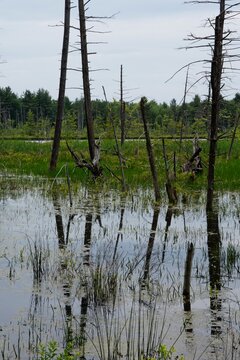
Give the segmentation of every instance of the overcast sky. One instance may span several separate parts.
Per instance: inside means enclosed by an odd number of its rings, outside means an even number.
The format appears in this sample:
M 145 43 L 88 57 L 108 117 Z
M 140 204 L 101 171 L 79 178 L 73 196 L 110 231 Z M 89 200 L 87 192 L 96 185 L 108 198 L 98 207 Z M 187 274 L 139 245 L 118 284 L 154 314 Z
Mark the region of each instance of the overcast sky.
M 111 32 L 104 34 L 95 34 L 95 41 L 102 41 L 107 43 L 92 46 L 89 50 L 97 51 L 97 55 L 91 57 L 91 69 L 107 68 L 107 71 L 91 72 L 93 98 L 103 98 L 102 85 L 104 85 L 109 99 L 118 98 L 120 64 L 124 69 L 124 83 L 125 89 L 133 89 L 126 92 L 126 100 L 138 99 L 143 95 L 158 102 L 170 102 L 171 98 L 176 98 L 178 102 L 182 99 L 186 70 L 180 73 L 169 82 L 165 83 L 168 78 L 180 68 L 191 61 L 208 57 L 207 52 L 194 50 L 181 50 L 177 49 L 187 45 L 183 39 L 191 32 L 198 34 L 204 33 L 203 25 L 206 18 L 217 15 L 217 7 L 205 5 L 184 4 L 183 0 L 90 0 L 88 14 L 99 16 L 117 14 L 113 19 L 106 20 L 104 24 L 96 24 L 96 30 Z M 54 27 L 63 20 L 64 0 L 0 0 L 0 50 L 1 60 L 7 62 L 0 65 L 0 87 L 10 86 L 12 90 L 20 95 L 27 89 L 35 92 L 40 88 L 47 89 L 53 97 L 57 98 L 59 75 L 60 56 L 62 44 L 62 27 Z M 81 87 L 81 78 L 78 72 L 70 71 L 68 75 L 67 94 L 71 99 L 80 98 L 82 93 L 81 89 L 71 89 Z M 69 67 L 75 68 L 80 67 L 80 53 L 72 53 L 69 58 Z M 191 98 L 196 94 L 203 95 L 207 93 L 206 87 L 198 85 L 191 89 L 187 99 Z M 190 84 L 198 79 L 196 73 L 202 69 L 193 66 L 190 70 Z M 71 43 L 78 41 L 78 32 L 72 31 Z M 76 9 L 72 11 L 72 22 L 77 24 L 77 13 Z M 231 97 L 239 90 L 234 86 L 228 93 Z

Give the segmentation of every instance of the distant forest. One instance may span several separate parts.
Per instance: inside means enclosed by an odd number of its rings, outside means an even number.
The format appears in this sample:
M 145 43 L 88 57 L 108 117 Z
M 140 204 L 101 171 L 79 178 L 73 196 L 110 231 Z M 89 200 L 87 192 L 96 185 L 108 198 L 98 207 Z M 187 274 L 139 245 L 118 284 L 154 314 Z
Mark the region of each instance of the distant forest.
M 13 131 L 34 136 L 42 136 L 47 137 L 52 136 L 53 127 L 55 122 L 56 116 L 57 101 L 53 99 L 47 90 L 40 89 L 36 92 L 32 92 L 27 90 L 20 96 L 14 93 L 9 86 L 5 88 L 0 88 L 0 128 L 4 133 Z M 184 134 L 189 135 L 194 133 L 207 134 L 208 130 L 209 120 L 210 103 L 207 98 L 202 99 L 196 94 L 191 101 L 177 105 L 176 99 L 172 99 L 170 103 L 158 103 L 152 100 L 147 103 L 147 117 L 149 125 L 152 131 L 158 130 L 163 134 L 171 135 Z M 108 102 L 96 99 L 92 101 L 94 119 L 97 133 L 100 134 L 106 132 L 110 133 L 111 126 L 109 119 L 110 113 L 117 126 L 120 118 L 120 104 L 119 100 L 115 100 Z M 65 97 L 65 115 L 63 123 L 63 136 L 71 136 L 77 131 L 82 131 L 85 129 L 84 110 L 84 99 L 78 99 L 70 101 L 68 97 Z M 234 98 L 229 100 L 222 98 L 221 103 L 219 127 L 219 131 L 225 131 L 234 126 L 239 113 L 240 105 L 240 93 L 236 93 Z M 139 136 L 142 129 L 141 119 L 139 111 L 139 104 L 135 102 L 125 102 L 125 116 L 126 120 L 127 136 Z

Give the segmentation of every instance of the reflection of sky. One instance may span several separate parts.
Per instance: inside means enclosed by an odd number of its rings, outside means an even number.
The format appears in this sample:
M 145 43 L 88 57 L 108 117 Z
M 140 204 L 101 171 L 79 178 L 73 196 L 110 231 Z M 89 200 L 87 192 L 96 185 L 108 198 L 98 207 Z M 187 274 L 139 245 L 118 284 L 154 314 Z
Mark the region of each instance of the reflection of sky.
M 63 304 L 61 285 L 62 279 L 58 272 L 60 266 L 54 207 L 51 199 L 36 190 L 28 192 L 16 198 L 6 197 L 0 204 L 0 286 L 1 290 L 0 299 L 0 307 L 4 310 L 0 318 L 0 326 L 16 321 L 20 317 L 24 323 L 31 301 L 32 272 L 29 257 L 29 243 L 32 247 L 35 241 L 41 244 L 44 250 L 50 249 L 50 258 L 46 259 L 51 276 L 50 281 L 43 281 L 43 289 L 42 298 L 46 305 L 40 310 L 44 313 L 52 307 L 58 312 L 58 301 Z M 85 216 L 89 211 L 93 212 L 92 243 L 90 251 L 90 264 L 94 267 L 99 261 L 106 267 L 111 263 L 119 229 L 121 206 L 125 209 L 123 219 L 123 226 L 117 250 L 118 258 L 121 264 L 119 271 L 123 277 L 129 274 L 128 285 L 138 284 L 138 277 L 143 274 L 144 261 L 151 227 L 153 212 L 151 204 L 151 194 L 139 191 L 128 198 L 126 202 L 115 193 L 106 194 L 102 197 L 88 194 L 84 189 L 80 189 L 74 200 L 73 212 L 75 215 L 70 229 L 68 249 L 75 268 L 81 265 L 83 249 L 85 222 Z M 168 316 L 168 321 L 175 321 L 181 326 L 182 312 L 181 297 L 184 267 L 188 242 L 193 242 L 195 248 L 192 272 L 192 296 L 193 322 L 198 328 L 195 332 L 206 336 L 205 332 L 210 316 L 209 306 L 208 271 L 208 257 L 205 206 L 205 194 L 198 194 L 195 199 L 190 197 L 185 204 L 175 208 L 167 235 L 164 262 L 162 263 L 166 224 L 165 218 L 167 210 L 166 204 L 160 205 L 160 212 L 151 261 L 151 278 L 165 300 L 167 290 L 170 286 L 169 300 L 173 307 Z M 238 214 L 239 194 L 226 194 L 219 199 L 219 224 L 223 249 L 225 252 L 230 238 L 233 245 L 238 246 L 239 232 L 240 228 Z M 234 282 L 229 282 L 223 290 L 223 296 L 234 299 L 234 296 L 239 296 L 239 286 L 238 273 L 233 271 Z M 68 198 L 60 198 L 60 205 L 65 233 L 69 214 Z M 78 312 L 80 300 L 71 296 L 71 302 L 74 306 L 74 312 Z M 9 265 L 13 267 L 13 280 L 9 279 Z M 102 228 L 96 218 L 96 213 L 101 215 Z M 79 278 L 73 288 L 77 291 Z M 222 274 L 227 274 L 222 263 Z M 22 256 L 23 263 L 19 262 Z M 45 319 L 46 330 L 48 326 Z

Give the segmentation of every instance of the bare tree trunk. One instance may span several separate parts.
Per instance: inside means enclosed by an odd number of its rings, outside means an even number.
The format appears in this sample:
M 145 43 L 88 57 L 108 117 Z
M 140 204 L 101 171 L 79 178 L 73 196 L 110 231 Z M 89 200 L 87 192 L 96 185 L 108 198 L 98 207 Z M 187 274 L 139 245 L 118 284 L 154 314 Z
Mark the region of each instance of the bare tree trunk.
M 84 101 L 85 115 L 87 127 L 89 150 L 91 161 L 94 161 L 95 155 L 95 142 L 94 129 L 93 118 L 92 107 L 90 87 L 89 70 L 88 53 L 87 44 L 86 21 L 84 0 L 78 0 L 79 17 L 80 25 L 81 52 L 82 70 L 83 83 L 84 97 Z
M 71 0 L 65 0 L 65 8 L 64 31 L 63 40 L 62 53 L 61 64 L 60 77 L 59 90 L 57 106 L 57 111 L 55 129 L 51 158 L 50 163 L 50 170 L 55 170 L 57 163 L 60 145 L 61 134 L 62 122 L 64 114 L 64 100 L 65 96 L 66 78 L 67 71 L 68 53 L 69 46 L 70 28 Z
M 146 144 L 148 155 L 151 171 L 152 175 L 156 201 L 159 201 L 160 199 L 160 190 L 158 182 L 157 172 L 156 168 L 155 163 L 152 146 L 149 134 L 146 117 L 145 114 L 145 107 L 146 99 L 143 97 L 140 102 L 140 107 L 144 129 L 145 134 Z
M 237 128 L 239 123 L 240 116 L 239 112 L 236 116 L 234 128 L 232 136 L 230 145 L 227 158 L 228 158 L 229 161 L 231 154 L 234 142 L 236 135 Z
M 163 151 L 163 155 L 165 167 L 166 177 L 166 184 L 165 184 L 168 197 L 170 203 L 174 204 L 177 203 L 178 199 L 176 189 L 173 185 L 171 179 L 169 172 L 169 169 L 167 159 L 166 151 L 165 146 L 165 142 L 163 137 L 162 139 Z
M 212 63 L 211 70 L 211 79 L 212 99 L 211 114 L 210 135 L 210 139 L 208 174 L 207 199 L 207 205 L 206 207 L 208 211 L 212 210 L 213 197 L 215 172 L 215 167 L 217 144 L 217 138 L 219 117 L 220 99 L 221 82 L 223 65 L 223 36 L 225 16 L 225 0 L 220 0 L 220 14 L 216 17 L 215 22 L 215 39 L 214 43 Z
M 122 190 L 126 192 L 127 188 L 124 171 L 123 162 L 123 157 L 121 152 L 120 151 L 117 136 L 116 130 L 113 118 L 112 111 L 111 107 L 109 105 L 106 94 L 104 86 L 102 86 L 105 99 L 108 105 L 109 118 L 113 128 L 116 150 L 118 157 L 121 170 L 121 176 Z
M 182 148 L 183 132 L 184 122 L 186 115 L 186 101 L 187 91 L 188 81 L 189 71 L 189 67 L 188 65 L 186 76 L 184 91 L 184 95 L 182 105 L 183 113 L 181 115 L 180 135 L 180 147 L 179 152 L 181 153 Z
M 125 103 L 123 99 L 123 67 L 121 64 L 120 73 L 120 115 L 121 133 L 121 145 L 123 145 L 125 140 Z

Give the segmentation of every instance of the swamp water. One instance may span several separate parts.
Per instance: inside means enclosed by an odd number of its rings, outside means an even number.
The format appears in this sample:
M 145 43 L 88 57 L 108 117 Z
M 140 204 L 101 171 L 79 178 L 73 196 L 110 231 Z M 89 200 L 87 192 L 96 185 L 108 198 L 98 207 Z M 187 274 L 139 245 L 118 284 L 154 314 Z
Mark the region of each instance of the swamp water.
M 68 343 L 77 359 L 168 359 L 166 351 L 175 347 L 171 359 L 180 359 L 181 354 L 187 359 L 239 359 L 240 349 L 240 193 L 217 194 L 216 211 L 207 215 L 205 209 L 206 196 L 204 191 L 181 197 L 177 206 L 169 207 L 164 201 L 157 209 L 153 207 L 153 194 L 149 191 L 139 190 L 132 194 L 124 196 L 116 191 L 96 194 L 85 188 L 80 188 L 73 198 L 73 204 L 70 208 L 68 196 L 61 195 L 60 187 L 51 192 L 51 185 L 46 181 L 34 186 L 25 184 L 17 185 L 16 180 L 9 178 L 1 190 L 0 209 L 0 359 L 52 359 L 39 353 L 40 344 L 51 344 L 53 340 L 57 342 L 57 351 L 61 352 Z M 183 289 L 186 293 L 183 302 Z

